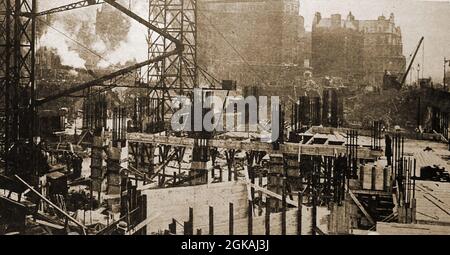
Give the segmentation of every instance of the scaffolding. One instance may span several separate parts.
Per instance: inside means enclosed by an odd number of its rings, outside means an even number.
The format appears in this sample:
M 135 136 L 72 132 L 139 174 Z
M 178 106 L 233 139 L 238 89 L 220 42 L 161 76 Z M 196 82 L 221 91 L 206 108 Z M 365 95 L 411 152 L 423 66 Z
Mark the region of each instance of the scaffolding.
M 8 164 L 7 157 L 7 152 L 12 145 L 18 142 L 32 142 L 34 130 L 35 94 L 35 48 L 36 26 L 35 18 L 36 8 L 36 0 L 0 0 L 0 64 L 1 96 L 0 100 L 1 128 L 0 132 L 1 142 L 0 148 L 2 161 L 5 162 L 5 172 L 17 170 L 15 164 Z

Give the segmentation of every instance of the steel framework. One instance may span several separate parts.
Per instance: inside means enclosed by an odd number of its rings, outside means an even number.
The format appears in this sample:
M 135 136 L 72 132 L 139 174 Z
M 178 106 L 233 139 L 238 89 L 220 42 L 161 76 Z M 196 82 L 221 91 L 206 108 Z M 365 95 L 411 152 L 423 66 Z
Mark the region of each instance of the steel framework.
M 150 23 L 160 28 L 180 41 L 184 47 L 184 51 L 177 55 L 174 55 L 163 60 L 149 65 L 147 74 L 148 82 L 151 87 L 160 87 L 165 88 L 162 90 L 150 90 L 150 97 L 163 99 L 165 105 L 170 107 L 162 107 L 164 113 L 170 109 L 171 92 L 177 91 L 181 95 L 198 86 L 197 49 L 197 25 L 196 0 L 150 0 L 149 9 L 149 19 Z M 174 49 L 176 46 L 173 42 L 149 29 L 149 58 L 154 58 Z
M 32 142 L 34 129 L 34 113 L 35 104 L 34 100 L 35 88 L 34 72 L 35 68 L 35 42 L 36 26 L 35 22 L 36 4 L 36 0 L 0 0 L 0 53 L 1 107 L 1 137 L 2 141 L 1 146 L 1 157 L 5 165 L 5 171 L 8 171 L 8 165 L 6 154 L 12 145 L 18 142 Z

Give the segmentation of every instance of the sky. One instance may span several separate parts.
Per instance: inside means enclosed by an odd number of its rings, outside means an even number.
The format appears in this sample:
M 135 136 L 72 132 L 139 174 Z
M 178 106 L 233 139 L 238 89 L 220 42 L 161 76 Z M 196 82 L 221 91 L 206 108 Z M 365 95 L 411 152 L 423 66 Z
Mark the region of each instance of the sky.
M 414 65 L 415 69 L 420 62 L 421 68 L 420 76 L 427 77 L 431 76 L 434 82 L 442 82 L 443 76 L 443 65 L 444 57 L 450 58 L 450 0 L 437 0 L 433 1 L 429 0 L 321 0 L 300 0 L 300 13 L 305 19 L 305 28 L 310 32 L 315 12 L 321 12 L 322 17 L 329 17 L 331 14 L 340 13 L 344 19 L 351 10 L 356 19 L 377 19 L 381 14 L 389 18 L 390 13 L 394 13 L 396 25 L 401 27 L 404 47 L 403 52 L 409 62 L 409 57 L 416 48 L 421 36 L 424 36 L 424 46 L 419 50 Z M 417 68 L 412 73 L 414 80 L 417 76 Z M 446 70 L 450 70 L 448 66 Z
M 101 8 L 100 4 L 71 11 L 53 14 L 52 15 L 53 20 L 52 25 L 42 37 L 37 40 L 37 46 L 46 46 L 55 48 L 62 59 L 62 64 L 80 68 L 84 68 L 85 62 L 78 53 L 71 49 L 75 43 L 70 39 L 78 40 L 72 31 L 79 31 L 81 24 L 78 20 L 90 23 L 95 24 L 96 12 Z M 106 67 L 110 65 L 121 64 L 134 60 L 140 62 L 146 60 L 148 55 L 148 48 L 146 39 L 148 32 L 146 27 L 129 18 L 131 27 L 126 37 L 115 50 L 105 50 L 104 42 L 98 39 L 95 45 L 85 45 L 103 58 L 98 61 L 98 67 Z M 41 11 L 76 2 L 80 0 L 38 0 L 38 10 Z M 140 16 L 144 18 L 148 17 L 148 4 L 149 0 L 132 0 L 132 11 Z M 128 8 L 130 0 L 119 0 L 119 2 Z M 70 24 L 71 28 L 64 21 L 70 20 L 75 21 Z M 94 35 L 94 24 L 90 29 Z
M 421 76 L 426 77 L 432 76 L 434 82 L 441 82 L 443 77 L 443 61 L 444 57 L 450 58 L 450 0 L 327 0 L 298 0 L 300 4 L 300 13 L 305 19 L 305 28 L 310 31 L 315 12 L 320 11 L 323 17 L 328 17 L 332 14 L 339 13 L 344 17 L 351 11 L 357 19 L 376 19 L 381 15 L 389 16 L 390 12 L 395 13 L 396 25 L 401 26 L 404 46 L 403 51 L 408 63 L 410 56 L 416 47 L 421 36 L 425 37 L 423 46 L 418 53 L 414 66 L 416 68 L 419 62 L 421 66 Z M 106 55 L 107 63 L 123 63 L 128 60 L 135 59 L 142 62 L 147 56 L 146 38 L 147 32 L 146 28 L 132 20 L 132 26 L 126 40 L 117 50 Z M 56 45 L 61 52 L 67 51 L 69 42 L 67 38 L 63 38 L 56 32 L 50 29 L 48 34 L 41 39 L 43 44 Z M 148 16 L 147 10 L 148 0 L 133 0 L 133 11 L 144 17 Z M 76 1 L 72 0 L 39 0 L 39 6 L 42 10 Z M 85 19 L 95 19 L 95 13 L 99 6 L 73 11 L 73 14 Z M 68 17 L 69 13 L 55 14 L 55 16 L 61 19 Z M 67 61 L 76 59 L 73 55 L 67 54 Z M 417 74 L 417 69 L 411 72 L 415 81 Z M 57 29 L 66 31 L 62 25 Z M 130 0 L 120 0 L 125 4 Z

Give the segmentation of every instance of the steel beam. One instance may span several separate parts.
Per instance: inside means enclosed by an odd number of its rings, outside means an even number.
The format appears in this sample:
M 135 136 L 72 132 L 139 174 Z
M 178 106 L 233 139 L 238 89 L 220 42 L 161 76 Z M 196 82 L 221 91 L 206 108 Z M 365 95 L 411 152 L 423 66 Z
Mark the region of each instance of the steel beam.
M 81 1 L 65 5 L 54 8 L 48 10 L 42 11 L 36 14 L 36 16 L 40 16 L 63 12 L 72 10 L 82 8 L 89 6 L 96 5 L 104 3 L 104 1 L 102 0 L 84 0 L 86 1 Z

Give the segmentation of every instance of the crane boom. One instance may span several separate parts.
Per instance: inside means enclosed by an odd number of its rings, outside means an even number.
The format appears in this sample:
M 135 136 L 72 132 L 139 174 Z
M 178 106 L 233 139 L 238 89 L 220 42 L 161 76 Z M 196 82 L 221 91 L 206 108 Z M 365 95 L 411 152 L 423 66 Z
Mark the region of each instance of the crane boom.
M 401 86 L 403 86 L 410 71 L 413 63 L 420 47 L 424 39 L 424 37 L 422 36 L 413 55 L 412 59 L 411 59 L 407 69 L 405 73 L 404 73 L 400 82 Z
M 60 92 L 41 99 L 36 99 L 36 105 L 38 106 L 43 104 L 57 99 L 63 97 L 68 96 L 76 92 L 81 91 L 90 87 L 102 84 L 104 82 L 111 80 L 115 78 L 129 73 L 135 70 L 145 66 L 162 60 L 167 57 L 172 55 L 177 54 L 177 50 L 172 51 L 167 53 L 151 59 L 142 62 L 129 67 L 125 68 L 104 76 L 75 86 L 64 90 Z

